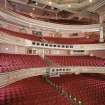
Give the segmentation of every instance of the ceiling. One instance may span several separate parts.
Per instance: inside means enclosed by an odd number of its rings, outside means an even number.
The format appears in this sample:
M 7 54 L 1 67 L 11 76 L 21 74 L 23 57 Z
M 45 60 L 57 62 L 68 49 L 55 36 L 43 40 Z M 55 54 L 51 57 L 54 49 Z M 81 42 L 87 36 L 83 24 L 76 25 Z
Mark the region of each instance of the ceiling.
M 92 24 L 99 23 L 99 16 L 100 14 L 103 15 L 105 14 L 105 0 L 92 0 L 92 2 L 88 2 L 91 0 L 7 0 L 11 6 L 13 10 L 18 11 L 18 13 L 22 13 L 26 15 L 30 15 L 31 13 L 31 17 L 37 19 L 43 20 L 51 22 L 55 22 L 63 24 Z M 4 0 L 0 0 L 0 1 L 4 2 Z
M 70 11 L 70 12 L 75 10 L 79 11 L 77 10 L 81 10 L 85 8 L 92 7 L 94 6 L 94 4 L 100 3 L 104 1 L 105 1 L 105 0 L 28 0 L 31 1 L 37 1 L 35 2 L 46 4 L 44 5 L 49 5 L 53 7 L 60 8 L 58 9 L 63 10 Z
M 67 4 L 74 3 L 80 3 L 84 1 L 85 0 L 45 0 L 47 1 L 54 2 L 58 4 L 66 4 L 69 3 Z

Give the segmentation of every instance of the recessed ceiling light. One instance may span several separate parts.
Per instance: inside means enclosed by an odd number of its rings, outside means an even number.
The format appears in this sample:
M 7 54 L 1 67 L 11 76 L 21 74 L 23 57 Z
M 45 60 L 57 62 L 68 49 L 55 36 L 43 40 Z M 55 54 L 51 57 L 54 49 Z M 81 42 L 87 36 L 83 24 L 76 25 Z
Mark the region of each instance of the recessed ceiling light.
M 71 8 L 71 4 L 68 4 L 68 7 Z
M 52 2 L 50 1 L 47 3 L 50 5 L 52 5 Z
M 89 1 L 91 4 L 93 0 L 89 0 Z

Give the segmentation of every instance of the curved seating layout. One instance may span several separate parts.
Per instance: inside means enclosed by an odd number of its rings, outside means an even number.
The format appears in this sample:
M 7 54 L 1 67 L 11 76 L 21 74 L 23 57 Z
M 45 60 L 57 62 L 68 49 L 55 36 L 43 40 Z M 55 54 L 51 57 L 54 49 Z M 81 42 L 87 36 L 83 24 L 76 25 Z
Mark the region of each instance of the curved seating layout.
M 100 37 L 97 33 L 87 36 L 88 34 L 84 37 L 78 37 L 74 38 L 73 36 L 69 38 L 64 37 L 48 37 L 43 35 L 39 36 L 25 33 L 17 32 L 0 27 L 0 43 L 7 44 L 8 43 L 16 46 L 16 53 L 19 51 L 18 46 L 22 46 L 27 47 L 27 51 L 38 54 L 39 52 L 39 55 L 18 54 L 0 53 L 0 105 L 105 105 L 105 58 L 102 58 L 94 56 L 84 55 L 80 55 L 76 56 L 75 53 L 82 53 L 82 51 L 92 51 L 96 50 L 97 51 L 92 53 L 98 53 L 98 50 L 104 50 L 105 46 L 105 42 L 101 43 L 100 44 L 102 36 L 101 36 L 103 29 L 102 25 L 98 24 L 88 25 L 73 25 L 63 25 L 40 21 L 32 19 L 31 20 L 32 16 L 30 16 L 23 14 L 8 12 L 10 11 L 1 10 L 1 17 L 8 20 L 12 23 L 16 23 L 29 28 L 29 25 L 31 25 L 31 28 L 36 29 L 38 28 L 42 30 L 54 30 L 58 29 L 62 32 L 68 32 L 74 30 L 71 32 L 84 32 L 86 28 L 86 32 L 100 31 Z M 59 53 L 62 49 L 66 55 L 67 52 L 69 55 L 69 51 L 79 51 L 74 53 L 70 56 L 60 55 Z M 48 55 L 52 53 L 54 55 Z M 3 52 L 7 50 L 6 48 Z M 42 58 L 40 54 L 42 54 Z M 51 51 L 54 50 L 55 52 Z M 60 53 L 63 54 L 63 52 Z
M 36 41 L 43 42 L 51 43 L 54 44 L 52 43 L 59 44 L 94 44 L 99 43 L 99 39 L 98 36 L 91 38 L 80 37 L 78 38 L 63 38 L 57 37 L 59 38 L 53 37 L 42 37 L 30 34 L 23 33 L 19 32 L 12 31 L 4 28 L 0 28 L 0 32 L 3 32 L 9 35 L 22 38 L 27 39 L 32 41 Z
M 100 58 L 93 56 L 46 56 L 47 58 L 55 64 L 62 66 L 93 66 L 97 67 L 101 66 L 105 66 L 105 59 Z
M 23 33 L 12 31 L 4 28 L 0 28 L 0 32 L 3 32 L 9 35 L 22 38 L 34 41 L 41 41 L 41 37 L 35 35 Z
M 12 84 L 0 89 L 0 105 L 71 105 L 69 101 L 64 97 L 59 94 L 57 94 L 59 93 L 47 83 L 43 80 L 41 76 L 37 76 L 39 77 L 33 77 L 22 80 Z
M 60 38 L 48 37 L 44 37 L 45 41 L 46 40 L 50 43 L 63 44 L 94 44 L 99 42 L 99 38 L 98 37 L 94 38 L 87 38 L 83 37 L 79 38 Z
M 45 62 L 40 56 L 36 55 L 29 55 L 15 54 L 6 54 L 0 53 L 0 72 L 4 72 L 17 70 L 21 69 L 30 68 L 42 67 L 46 67 L 47 65 Z
M 4 72 L 8 72 L 16 70 L 25 69 L 31 68 L 46 67 L 51 66 L 52 68 L 52 66 L 56 67 L 65 66 L 63 67 L 68 66 L 84 66 L 99 67 L 105 67 L 105 59 L 100 58 L 93 56 L 45 56 L 45 58 L 47 58 L 47 61 L 39 56 L 37 55 L 30 55 L 16 54 L 12 54 L 0 53 L 0 73 Z M 50 62 L 50 64 L 47 63 Z
M 68 93 L 71 98 L 76 102 L 80 102 L 81 104 L 79 105 L 105 105 L 105 78 L 104 74 L 102 79 L 102 76 L 97 75 L 93 76 L 88 74 L 89 75 L 63 75 L 60 77 L 49 78 L 50 80 L 54 85 L 55 86 L 56 86 L 62 91 Z

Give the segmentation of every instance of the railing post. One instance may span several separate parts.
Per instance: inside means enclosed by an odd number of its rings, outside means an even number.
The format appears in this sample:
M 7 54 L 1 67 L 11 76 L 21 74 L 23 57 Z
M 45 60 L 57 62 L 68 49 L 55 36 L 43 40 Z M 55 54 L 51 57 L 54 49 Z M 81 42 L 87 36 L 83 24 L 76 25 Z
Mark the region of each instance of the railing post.
M 100 15 L 99 19 L 100 27 L 100 37 L 99 41 L 102 42 L 104 42 L 104 36 L 103 23 L 103 19 L 104 21 L 103 15 Z

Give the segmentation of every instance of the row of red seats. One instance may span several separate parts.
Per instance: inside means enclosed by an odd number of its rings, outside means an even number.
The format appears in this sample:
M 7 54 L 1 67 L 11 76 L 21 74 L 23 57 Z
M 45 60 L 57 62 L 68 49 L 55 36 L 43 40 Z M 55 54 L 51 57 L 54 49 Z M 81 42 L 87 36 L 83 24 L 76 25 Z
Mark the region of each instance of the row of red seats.
M 28 68 L 41 67 L 46 67 L 47 65 L 45 62 L 40 56 L 36 55 L 29 55 L 15 54 L 6 54 L 0 53 L 0 72 L 4 72 L 16 70 Z
M 104 66 L 105 66 L 105 60 L 94 56 L 46 56 L 50 61 L 55 62 L 53 63 L 61 66 L 96 66 L 94 67 L 98 66 L 97 67 L 101 66 L 99 67 Z
M 37 76 L 39 77 L 33 77 L 22 80 L 12 84 L 0 89 L 0 105 L 71 105 L 69 101 L 65 98 L 59 94 L 58 94 L 56 90 L 55 90 L 43 80 L 41 76 Z
M 30 34 L 22 33 L 13 31 L 3 28 L 0 27 L 0 32 L 3 32 L 9 35 L 22 38 L 34 41 L 41 41 L 41 37 Z
M 80 105 L 105 105 L 105 76 L 104 79 L 99 77 L 98 75 L 96 76 L 89 76 L 89 73 L 88 76 L 86 76 L 82 74 L 83 75 L 63 75 L 60 77 L 55 77 L 49 78 L 55 85 L 59 87 L 60 90 L 61 88 L 61 91 L 64 91 L 68 93 L 70 97 L 72 97 L 73 100 L 75 100 L 75 102 L 79 102 L 83 103 Z
M 97 36 L 94 38 L 83 38 L 85 37 L 81 38 L 61 38 L 47 37 L 41 37 L 30 34 L 23 33 L 17 32 L 2 28 L 0 28 L 0 32 L 3 32 L 8 34 L 9 35 L 10 35 L 18 37 L 23 38 L 34 41 L 40 41 L 45 40 L 50 43 L 63 44 L 91 44 L 98 43 L 99 42 L 99 38 Z
M 49 37 L 44 37 L 44 39 L 48 41 L 50 43 L 63 44 L 94 44 L 99 42 L 99 38 L 97 36 L 94 38 L 84 38 L 86 37 L 78 38 L 63 38 Z

